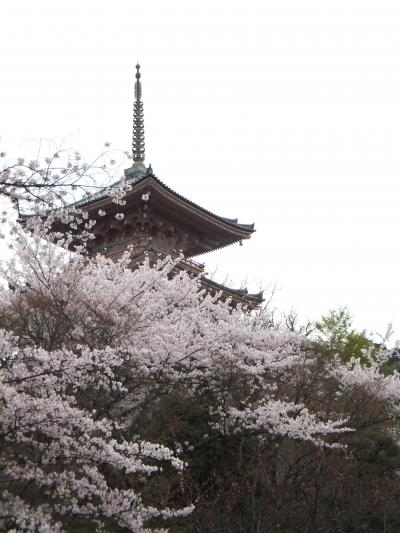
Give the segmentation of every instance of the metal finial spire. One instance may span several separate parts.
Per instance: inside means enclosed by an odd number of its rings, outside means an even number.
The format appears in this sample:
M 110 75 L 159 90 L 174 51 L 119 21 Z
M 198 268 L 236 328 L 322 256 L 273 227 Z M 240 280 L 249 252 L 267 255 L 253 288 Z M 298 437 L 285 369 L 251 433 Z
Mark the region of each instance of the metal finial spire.
M 134 162 L 143 162 L 145 158 L 144 124 L 143 111 L 143 102 L 141 101 L 142 91 L 140 79 L 141 77 L 139 63 L 136 66 L 136 80 L 134 89 L 135 99 L 134 104 L 133 127 L 133 132 L 132 153 Z

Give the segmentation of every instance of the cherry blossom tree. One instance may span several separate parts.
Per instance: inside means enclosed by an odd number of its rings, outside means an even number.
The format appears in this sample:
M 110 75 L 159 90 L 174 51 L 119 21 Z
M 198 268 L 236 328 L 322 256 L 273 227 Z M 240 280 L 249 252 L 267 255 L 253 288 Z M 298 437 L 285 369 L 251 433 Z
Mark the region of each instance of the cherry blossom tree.
M 365 353 L 368 365 L 355 358 L 343 364 L 341 357 L 323 359 L 310 339 L 283 328 L 267 328 L 263 312 L 249 313 L 205 292 L 199 281 L 182 272 L 173 271 L 175 262 L 168 257 L 155 265 L 145 262 L 132 271 L 129 249 L 117 263 L 100 256 L 90 260 L 44 240 L 38 232 L 29 237 L 20 232 L 16 237 L 16 256 L 2 269 L 8 288 L 3 290 L 0 308 L 0 384 L 2 408 L 0 421 L 1 485 L 0 524 L 5 530 L 28 531 L 119 530 L 140 531 L 168 527 L 168 521 L 185 523 L 194 507 L 204 505 L 204 495 L 187 480 L 200 450 L 220 442 L 226 448 L 250 440 L 258 455 L 290 445 L 307 447 L 307 454 L 336 454 L 344 460 L 348 457 L 349 444 L 360 429 L 397 419 L 400 405 L 400 378 L 396 370 L 388 375 L 383 371 L 390 354 L 384 351 Z M 191 432 L 176 430 L 169 434 L 162 427 L 170 403 L 201 406 L 201 416 Z M 303 463 L 304 448 L 290 459 L 290 470 Z M 374 412 L 361 409 L 368 402 L 374 402 Z
M 92 310 L 91 317 L 83 311 L 70 326 L 69 338 L 55 335 L 49 320 L 54 309 L 68 322 L 67 315 L 81 306 L 71 292 L 70 282 L 80 262 L 55 266 L 61 258 L 60 251 L 54 248 L 46 250 L 46 245 L 38 242 L 24 256 L 26 261 L 24 271 L 10 270 L 9 284 L 13 288 L 5 297 L 3 317 L 8 321 L 19 312 L 28 320 L 26 333 L 16 338 L 2 329 L 0 334 L 1 388 L 2 411 L 0 424 L 1 460 L 1 482 L 5 489 L 0 507 L 0 515 L 4 525 L 19 531 L 60 531 L 73 522 L 83 525 L 92 523 L 101 528 L 112 522 L 131 531 L 144 531 L 144 522 L 154 517 L 174 517 L 190 512 L 190 508 L 178 510 L 158 509 L 143 502 L 138 488 L 146 483 L 146 479 L 161 469 L 155 463 L 168 464 L 179 473 L 185 465 L 167 447 L 138 438 L 128 441 L 121 436 L 119 425 L 93 408 L 86 395 L 122 395 L 126 389 L 119 380 L 117 370 L 126 362 L 126 354 L 116 346 L 119 335 L 112 327 L 105 340 L 101 332 L 92 335 L 92 342 L 81 344 L 83 328 L 93 329 L 100 318 L 94 299 L 88 297 L 86 311 Z M 65 276 L 71 268 L 60 292 L 56 288 L 56 278 Z M 47 307 L 51 300 L 55 308 L 48 307 L 37 323 L 34 315 Z M 22 277 L 30 271 L 29 279 Z M 122 488 L 117 476 L 123 479 Z
M 0 196 L 9 200 L 20 218 L 27 211 L 34 215 L 12 229 L 13 258 L 0 269 L 4 282 L 0 304 L 0 531 L 163 531 L 172 524 L 172 531 L 238 530 L 259 531 L 265 528 L 295 530 L 300 519 L 299 510 L 288 512 L 301 491 L 305 500 L 315 493 L 303 522 L 304 530 L 318 530 L 316 517 L 322 474 L 332 482 L 331 499 L 341 482 L 332 473 L 337 463 L 345 470 L 357 465 L 360 443 L 370 428 L 378 428 L 387 438 L 395 436 L 400 407 L 400 375 L 392 366 L 388 372 L 391 351 L 368 346 L 360 354 L 333 355 L 314 339 L 311 328 L 297 329 L 294 316 L 278 324 L 263 310 L 250 312 L 207 292 L 198 280 L 174 267 L 180 258 L 162 258 L 156 265 L 146 261 L 133 269 L 129 248 L 117 263 L 100 256 L 89 259 L 84 253 L 94 223 L 85 210 L 70 203 L 101 188 L 120 206 L 130 185 L 122 179 L 111 185 L 120 169 L 109 151 L 88 165 L 78 151 L 56 148 L 50 157 L 7 161 L 0 170 Z M 64 233 L 53 231 L 57 219 L 70 229 Z M 255 503 L 264 490 L 264 513 Z

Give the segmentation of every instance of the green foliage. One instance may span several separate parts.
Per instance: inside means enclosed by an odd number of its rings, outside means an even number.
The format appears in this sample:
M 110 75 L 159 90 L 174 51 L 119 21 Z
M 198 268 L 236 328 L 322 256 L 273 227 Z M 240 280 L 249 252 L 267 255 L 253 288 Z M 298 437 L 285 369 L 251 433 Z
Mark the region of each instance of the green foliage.
M 335 310 L 330 310 L 328 314 L 322 316 L 320 321 L 316 323 L 316 329 L 320 334 L 318 338 L 319 341 L 327 345 L 329 348 L 342 351 L 346 343 L 346 339 L 350 331 L 351 323 L 351 317 L 346 307 Z
M 352 357 L 356 357 L 365 362 L 363 355 L 364 351 L 373 347 L 373 341 L 366 336 L 365 330 L 359 331 L 352 328 L 352 318 L 347 308 L 343 307 L 336 310 L 330 310 L 328 314 L 322 316 L 320 320 L 316 324 L 316 329 L 318 333 L 316 340 L 323 345 L 341 356 L 343 361 L 348 361 Z

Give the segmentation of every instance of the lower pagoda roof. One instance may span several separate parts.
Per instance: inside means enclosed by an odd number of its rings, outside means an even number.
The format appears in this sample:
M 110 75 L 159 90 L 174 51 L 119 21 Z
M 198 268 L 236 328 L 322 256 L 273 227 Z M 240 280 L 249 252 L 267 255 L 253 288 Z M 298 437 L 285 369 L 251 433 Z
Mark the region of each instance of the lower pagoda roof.
M 241 304 L 252 309 L 258 307 L 264 301 L 263 296 L 263 291 L 256 293 L 249 293 L 246 287 L 242 287 L 237 289 L 229 287 L 210 278 L 206 277 L 206 273 L 204 273 L 204 263 L 199 263 L 191 259 L 183 258 L 177 263 L 176 268 L 187 271 L 199 276 L 203 286 L 209 291 L 215 294 L 215 293 L 222 292 L 223 299 L 230 298 L 234 304 Z
M 202 282 L 216 292 L 220 291 L 226 296 L 231 298 L 233 302 L 240 303 L 252 308 L 257 307 L 264 301 L 263 296 L 263 291 L 256 293 L 249 293 L 246 287 L 238 289 L 235 289 L 222 284 L 216 282 L 210 278 L 202 277 Z

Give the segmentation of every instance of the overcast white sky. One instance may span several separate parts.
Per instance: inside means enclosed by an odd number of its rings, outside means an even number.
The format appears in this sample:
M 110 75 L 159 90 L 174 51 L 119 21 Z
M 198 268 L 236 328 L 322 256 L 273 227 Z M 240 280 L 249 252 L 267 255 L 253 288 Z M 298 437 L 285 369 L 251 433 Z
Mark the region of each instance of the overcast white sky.
M 279 0 L 215 1 L 190 2 L 182 0 L 146 1 L 3 0 L 1 5 L 0 60 L 0 131 L 2 148 L 24 154 L 23 142 L 34 137 L 59 138 L 72 135 L 68 142 L 90 154 L 98 153 L 106 139 L 121 149 L 130 148 L 134 66 L 137 59 L 141 62 L 146 136 L 146 162 L 151 163 L 157 176 L 178 192 L 217 214 L 256 224 L 257 233 L 242 248 L 237 245 L 204 257 L 209 273 L 217 269 L 217 278 L 239 284 L 244 280 L 253 291 L 274 282 L 279 288 L 274 301 L 279 309 L 295 308 L 303 318 L 316 318 L 329 309 L 348 304 L 358 327 L 381 331 L 392 320 L 400 338 L 400 243 L 399 239 L 400 111 L 400 3 L 396 0 Z

